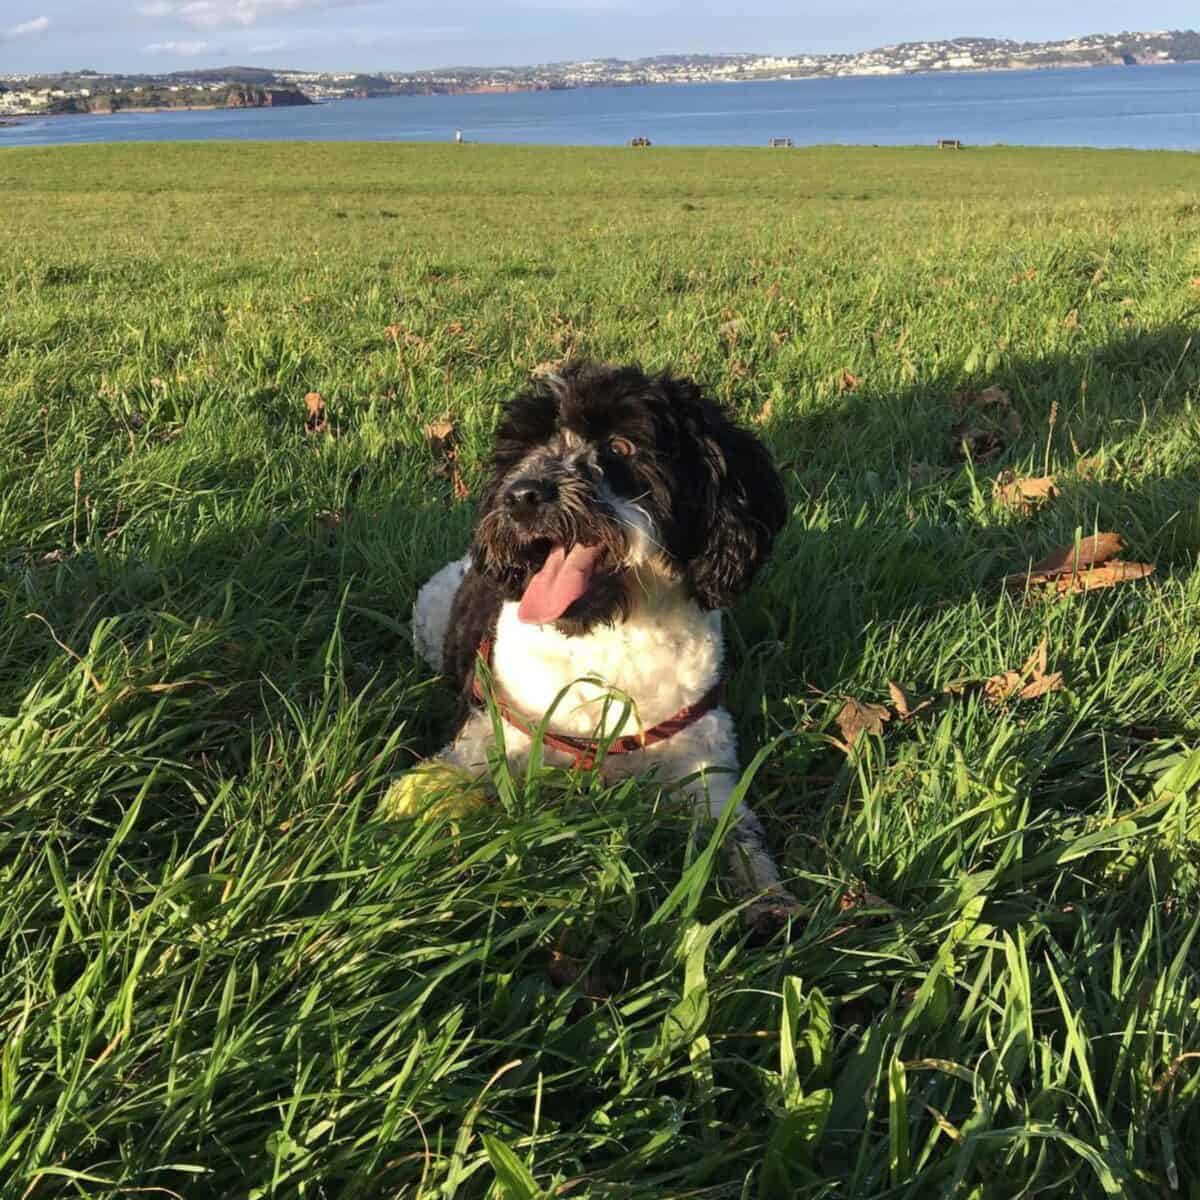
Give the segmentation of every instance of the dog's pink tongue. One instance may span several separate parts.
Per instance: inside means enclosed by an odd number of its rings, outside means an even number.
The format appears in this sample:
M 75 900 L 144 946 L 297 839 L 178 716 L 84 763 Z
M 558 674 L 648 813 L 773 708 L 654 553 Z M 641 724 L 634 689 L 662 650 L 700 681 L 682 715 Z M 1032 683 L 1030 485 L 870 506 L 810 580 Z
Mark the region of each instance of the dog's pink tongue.
M 568 553 L 561 546 L 552 549 L 540 571 L 531 579 L 522 596 L 518 611 L 519 620 L 531 624 L 547 624 L 558 620 L 566 610 L 588 590 L 594 565 L 601 552 L 598 546 L 574 545 Z

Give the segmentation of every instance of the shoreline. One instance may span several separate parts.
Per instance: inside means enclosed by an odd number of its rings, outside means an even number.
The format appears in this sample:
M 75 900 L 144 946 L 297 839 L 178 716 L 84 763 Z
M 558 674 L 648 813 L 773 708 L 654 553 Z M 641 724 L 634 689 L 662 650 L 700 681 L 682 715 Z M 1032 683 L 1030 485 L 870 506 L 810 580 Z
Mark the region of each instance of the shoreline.
M 1113 63 L 1065 63 L 904 71 L 828 73 L 709 79 L 624 81 L 576 84 L 555 88 L 517 85 L 500 87 L 466 88 L 446 91 L 398 92 L 364 96 L 347 96 L 310 100 L 308 104 L 284 105 L 209 105 L 121 108 L 109 111 L 69 112 L 24 112 L 0 113 L 0 129 L 7 123 L 34 118 L 84 116 L 151 115 L 209 111 L 254 111 L 278 107 L 314 107 L 325 104 L 356 101 L 450 98 L 483 95 L 499 96 L 558 92 L 652 88 L 718 86 L 734 84 L 795 83 L 841 80 L 940 78 L 963 76 L 1007 75 L 1023 73 L 1036 74 L 1058 71 L 1071 72 L 1108 69 L 1125 71 L 1200 66 L 1198 59 L 1129 64 Z

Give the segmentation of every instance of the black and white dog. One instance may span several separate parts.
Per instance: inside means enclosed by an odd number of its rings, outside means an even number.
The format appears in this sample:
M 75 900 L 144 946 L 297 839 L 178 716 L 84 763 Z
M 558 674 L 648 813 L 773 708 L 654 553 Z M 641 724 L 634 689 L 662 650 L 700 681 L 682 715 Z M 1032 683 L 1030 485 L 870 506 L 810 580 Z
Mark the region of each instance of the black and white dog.
M 433 667 L 453 677 L 463 690 L 467 712 L 457 735 L 438 760 L 476 774 L 484 772 L 495 732 L 476 670 L 480 655 L 489 662 L 509 760 L 519 765 L 546 713 L 551 712 L 543 744 L 548 763 L 599 767 L 606 779 L 653 773 L 664 783 L 677 783 L 716 820 L 729 802 L 738 772 L 735 727 L 720 699 L 724 654 L 720 612 L 748 587 L 788 516 L 784 489 L 765 447 L 687 379 L 577 361 L 535 381 L 509 404 L 496 437 L 470 554 L 440 570 L 420 591 L 413 611 L 416 648 Z M 757 818 L 743 806 L 733 827 L 734 872 L 743 893 L 760 897 L 754 912 L 769 922 L 789 907 Z

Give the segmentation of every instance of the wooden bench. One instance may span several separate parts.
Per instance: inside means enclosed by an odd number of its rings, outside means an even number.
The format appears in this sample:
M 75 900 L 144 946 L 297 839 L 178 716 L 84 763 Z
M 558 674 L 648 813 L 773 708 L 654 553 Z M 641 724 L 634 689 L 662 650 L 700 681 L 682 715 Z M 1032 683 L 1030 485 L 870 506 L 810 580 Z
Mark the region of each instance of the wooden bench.
M 963 145 L 960 139 L 939 139 L 937 142 L 937 147 L 939 150 L 946 149 L 952 149 L 959 150 L 963 149 Z

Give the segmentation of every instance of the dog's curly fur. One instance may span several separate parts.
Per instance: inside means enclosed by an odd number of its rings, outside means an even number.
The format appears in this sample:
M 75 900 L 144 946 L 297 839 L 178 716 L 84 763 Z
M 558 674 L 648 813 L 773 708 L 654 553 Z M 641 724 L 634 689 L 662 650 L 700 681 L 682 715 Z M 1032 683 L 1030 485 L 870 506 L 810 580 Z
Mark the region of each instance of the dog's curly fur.
M 459 766 L 482 771 L 493 735 L 491 723 L 470 695 L 478 648 L 486 640 L 492 644 L 495 684 L 536 723 L 553 707 L 550 726 L 556 732 L 584 737 L 649 727 L 696 701 L 721 677 L 723 649 L 718 612 L 744 591 L 766 559 L 788 513 L 784 488 L 764 446 L 688 379 L 578 361 L 537 379 L 509 404 L 497 431 L 470 555 L 442 570 L 421 590 L 413 614 L 417 646 L 430 663 L 456 680 L 465 702 L 463 726 L 441 757 Z M 650 771 L 679 780 L 717 816 L 728 801 L 737 764 L 732 720 L 719 708 L 660 745 L 602 761 L 601 768 L 610 777 Z M 587 589 L 549 624 L 522 622 L 519 603 L 555 548 L 597 547 Z M 756 890 L 778 886 L 757 819 L 744 809 L 736 825 L 744 883 Z M 517 730 L 506 729 L 506 753 L 519 759 L 529 743 Z M 541 498 L 527 511 L 513 507 L 513 491 Z M 634 712 L 605 701 L 610 691 L 631 700 Z

